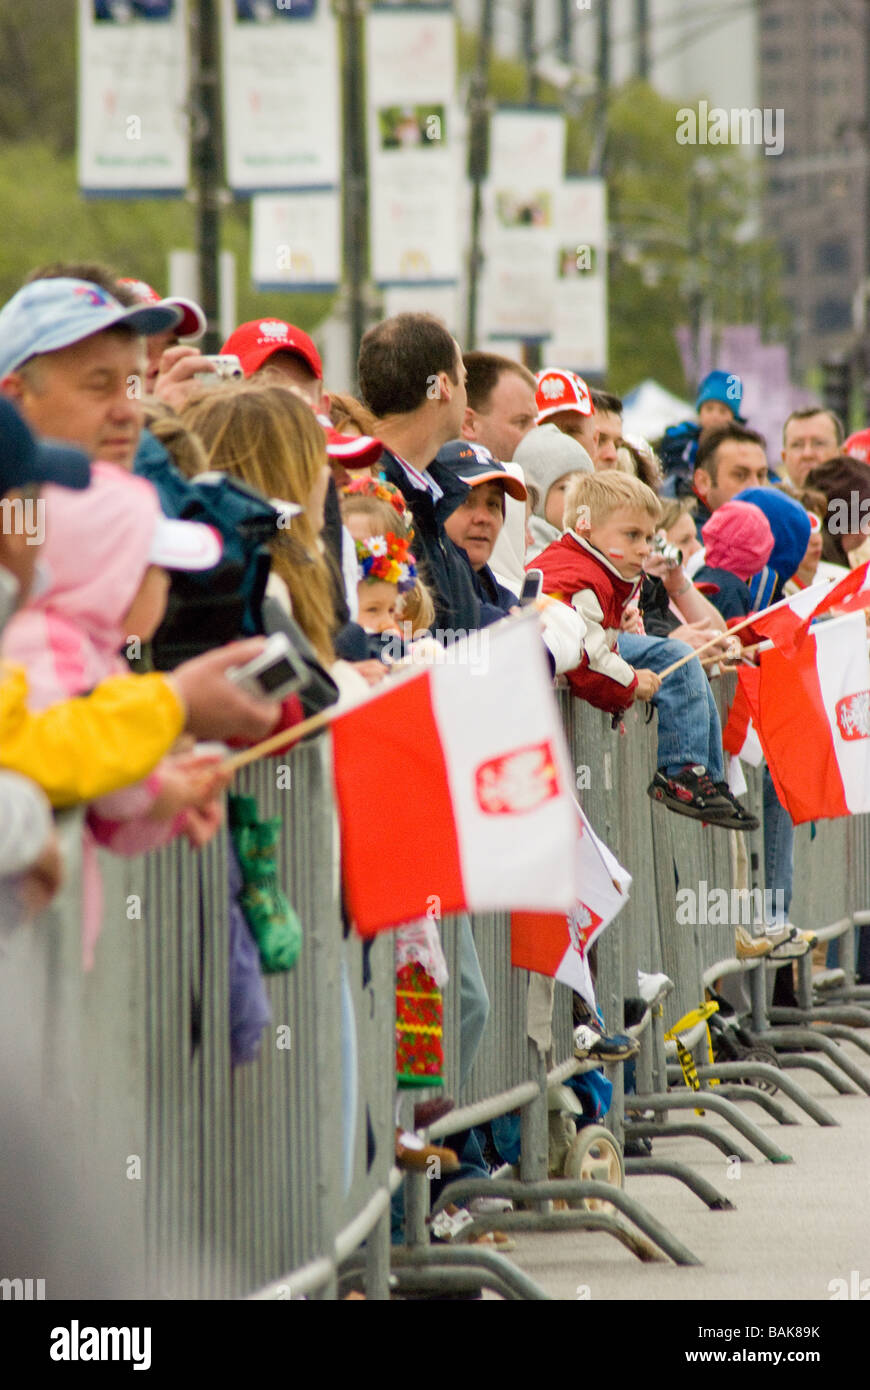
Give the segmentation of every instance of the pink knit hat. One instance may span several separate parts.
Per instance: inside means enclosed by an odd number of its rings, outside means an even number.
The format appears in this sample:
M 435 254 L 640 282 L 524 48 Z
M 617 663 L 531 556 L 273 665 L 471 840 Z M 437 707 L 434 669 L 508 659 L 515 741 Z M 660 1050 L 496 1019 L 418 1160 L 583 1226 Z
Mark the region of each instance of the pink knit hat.
M 706 565 L 727 570 L 745 581 L 764 568 L 774 547 L 774 536 L 767 518 L 760 508 L 751 503 L 731 499 L 715 510 L 702 529 L 702 536 L 706 550 Z

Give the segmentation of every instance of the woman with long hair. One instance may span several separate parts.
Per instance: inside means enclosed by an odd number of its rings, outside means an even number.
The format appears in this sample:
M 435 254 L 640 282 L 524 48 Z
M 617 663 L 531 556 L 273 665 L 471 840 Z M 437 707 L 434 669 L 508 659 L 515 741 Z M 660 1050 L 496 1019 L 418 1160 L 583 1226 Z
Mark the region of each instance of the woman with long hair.
M 206 450 L 207 469 L 227 472 L 271 498 L 299 504 L 304 510 L 279 527 L 271 544 L 273 572 L 287 587 L 294 617 L 326 664 L 334 662 L 333 633 L 335 627 L 332 580 L 320 537 L 329 474 L 324 433 L 307 403 L 282 386 L 246 384 L 235 387 L 222 387 L 188 404 L 183 414 L 184 423 L 200 438 Z

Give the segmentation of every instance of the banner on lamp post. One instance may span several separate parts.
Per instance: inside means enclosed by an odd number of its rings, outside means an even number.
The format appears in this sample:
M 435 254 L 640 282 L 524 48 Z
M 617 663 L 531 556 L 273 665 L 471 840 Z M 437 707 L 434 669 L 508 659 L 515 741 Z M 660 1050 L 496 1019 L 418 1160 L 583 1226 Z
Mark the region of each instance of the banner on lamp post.
M 606 187 L 603 179 L 591 176 L 565 179 L 558 191 L 556 202 L 557 262 L 557 286 L 553 335 L 547 353 L 553 362 L 581 373 L 606 375 L 608 354 L 607 315 L 607 232 Z
M 307 192 L 256 195 L 252 200 L 251 277 L 256 288 L 261 291 L 284 290 L 327 292 L 337 289 L 341 280 L 341 202 L 338 188 Z
M 226 183 L 237 193 L 334 188 L 340 183 L 340 142 L 338 28 L 329 0 L 221 0 Z
M 372 278 L 380 286 L 455 284 L 460 276 L 459 205 L 461 174 L 456 93 L 456 22 L 451 7 L 374 7 L 366 19 L 366 68 L 370 238 Z
M 78 185 L 85 197 L 183 196 L 189 182 L 189 134 L 187 113 L 189 70 L 186 7 L 182 0 L 78 0 Z
M 528 108 L 500 108 L 491 118 L 489 175 L 483 190 L 483 264 L 481 336 L 497 339 L 545 340 L 554 333 L 556 309 L 557 263 L 556 203 L 564 175 L 566 120 L 559 112 Z

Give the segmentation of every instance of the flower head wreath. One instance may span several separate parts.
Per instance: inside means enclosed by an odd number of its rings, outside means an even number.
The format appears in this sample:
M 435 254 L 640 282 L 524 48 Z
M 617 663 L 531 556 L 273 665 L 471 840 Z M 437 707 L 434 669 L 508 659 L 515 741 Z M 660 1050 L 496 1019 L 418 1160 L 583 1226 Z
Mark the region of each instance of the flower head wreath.
M 372 536 L 355 542 L 358 565 L 359 582 L 384 582 L 397 585 L 399 592 L 403 593 L 413 588 L 417 579 L 417 571 L 413 555 L 409 554 L 408 540 L 398 537 L 391 531 L 385 535 Z
M 388 482 L 368 476 L 362 476 L 354 479 L 341 489 L 342 495 L 347 497 L 362 496 L 371 496 L 391 504 L 400 515 L 404 516 L 406 509 L 404 499 L 398 488 Z

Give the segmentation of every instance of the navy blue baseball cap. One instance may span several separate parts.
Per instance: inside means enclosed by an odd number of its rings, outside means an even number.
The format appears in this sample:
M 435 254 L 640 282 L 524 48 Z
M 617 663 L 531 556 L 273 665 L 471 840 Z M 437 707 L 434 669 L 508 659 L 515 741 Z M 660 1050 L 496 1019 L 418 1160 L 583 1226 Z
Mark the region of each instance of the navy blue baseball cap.
M 0 311 L 0 379 L 34 356 L 59 350 L 113 327 L 124 326 L 143 336 L 161 333 L 178 325 L 182 317 L 182 309 L 164 303 L 138 305 L 128 309 L 99 285 L 77 279 L 61 277 L 34 281 L 22 287 Z
M 489 481 L 495 481 L 503 485 L 507 494 L 519 501 L 524 501 L 528 493 L 522 481 L 509 473 L 484 445 L 474 442 L 455 439 L 443 445 L 436 457 L 436 462 L 447 466 L 464 482 L 473 486 Z
M 75 447 L 60 443 L 50 443 L 36 438 L 12 402 L 0 396 L 0 496 L 12 490 L 34 484 L 53 483 L 76 489 L 85 489 L 90 483 L 90 465 L 87 454 Z

